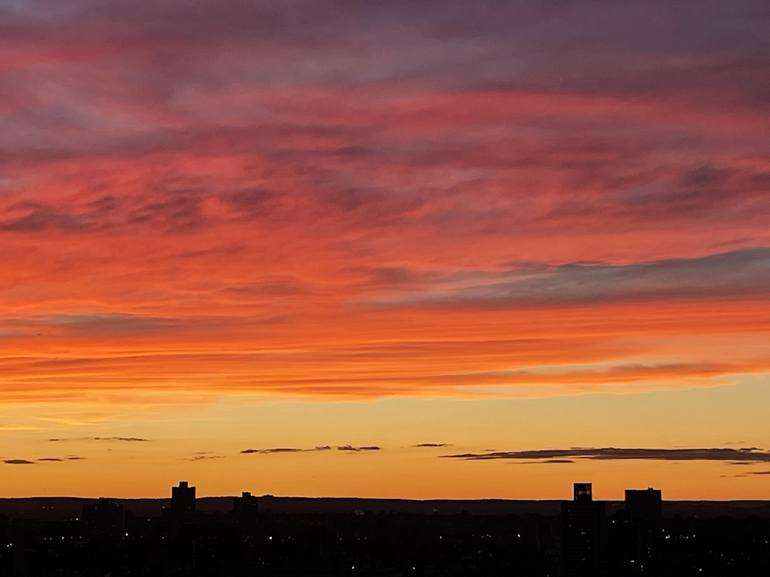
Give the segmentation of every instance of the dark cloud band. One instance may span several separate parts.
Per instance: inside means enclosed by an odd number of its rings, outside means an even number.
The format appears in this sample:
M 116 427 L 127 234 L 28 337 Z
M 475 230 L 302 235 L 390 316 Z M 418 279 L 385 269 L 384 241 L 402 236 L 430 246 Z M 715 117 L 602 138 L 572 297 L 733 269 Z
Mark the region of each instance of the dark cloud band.
M 444 458 L 468 460 L 520 460 L 525 461 L 542 460 L 542 462 L 563 462 L 574 459 L 597 460 L 645 460 L 668 461 L 708 461 L 731 462 L 770 462 L 770 452 L 754 448 L 698 448 L 676 449 L 644 448 L 582 448 L 488 452 L 445 455 Z

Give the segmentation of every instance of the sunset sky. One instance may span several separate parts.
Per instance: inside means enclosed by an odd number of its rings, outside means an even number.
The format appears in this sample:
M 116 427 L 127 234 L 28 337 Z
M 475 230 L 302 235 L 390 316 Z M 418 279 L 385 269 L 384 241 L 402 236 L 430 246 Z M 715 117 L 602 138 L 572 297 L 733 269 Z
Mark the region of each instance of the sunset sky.
M 597 0 L 581 2 L 562 0 L 0 0 L 0 495 L 164 496 L 178 479 L 189 479 L 203 495 L 256 494 L 433 498 L 565 498 L 573 481 L 592 481 L 599 498 L 620 498 L 625 487 L 659 486 L 667 499 L 770 499 L 770 5 L 764 0 Z

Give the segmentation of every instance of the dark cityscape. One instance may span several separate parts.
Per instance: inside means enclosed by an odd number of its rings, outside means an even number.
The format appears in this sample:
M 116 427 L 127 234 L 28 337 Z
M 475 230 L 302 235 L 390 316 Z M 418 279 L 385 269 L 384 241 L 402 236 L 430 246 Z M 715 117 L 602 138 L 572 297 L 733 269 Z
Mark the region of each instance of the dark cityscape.
M 254 576 L 351 575 L 396 576 L 514 575 L 552 577 L 589 576 L 730 576 L 767 575 L 770 570 L 770 504 L 755 502 L 739 514 L 720 503 L 701 503 L 699 510 L 684 502 L 666 504 L 659 489 L 626 490 L 624 503 L 593 500 L 591 483 L 575 483 L 573 500 L 560 502 L 448 501 L 308 500 L 258 497 L 246 492 L 235 498 L 196 499 L 196 488 L 183 481 L 173 488 L 170 500 L 64 500 L 58 499 L 6 500 L 0 509 L 6 512 L 0 519 L 0 575 L 6 577 Z

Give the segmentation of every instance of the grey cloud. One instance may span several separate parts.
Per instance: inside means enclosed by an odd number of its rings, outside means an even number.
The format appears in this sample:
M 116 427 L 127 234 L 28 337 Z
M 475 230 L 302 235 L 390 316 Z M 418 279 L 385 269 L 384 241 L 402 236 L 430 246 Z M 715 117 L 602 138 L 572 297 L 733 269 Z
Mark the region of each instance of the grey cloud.
M 62 231 L 78 231 L 90 228 L 89 224 L 81 215 L 62 212 L 51 206 L 37 202 L 24 202 L 11 206 L 0 217 L 0 231 L 13 232 L 39 232 L 50 229 L 54 229 Z
M 207 223 L 203 213 L 203 198 L 197 194 L 188 194 L 176 192 L 170 194 L 166 191 L 157 190 L 157 198 L 132 210 L 126 220 L 131 224 L 143 224 L 163 227 L 170 232 L 186 232 L 193 231 L 203 228 Z
M 645 460 L 668 461 L 708 461 L 731 462 L 750 462 L 755 463 L 770 462 L 770 451 L 755 449 L 707 448 L 663 449 L 657 448 L 581 448 L 559 449 L 512 451 L 503 451 L 480 453 L 467 453 L 442 456 L 446 458 L 468 460 L 540 460 L 573 459 L 598 460 Z
M 34 465 L 35 463 L 36 462 L 32 461 L 26 459 L 8 459 L 3 461 L 5 464 L 10 465 Z
M 113 196 L 100 196 L 79 206 L 59 206 L 52 203 L 36 201 L 19 202 L 0 209 L 0 232 L 37 233 L 52 230 L 69 233 L 89 232 L 138 225 L 145 225 L 162 228 L 169 232 L 183 232 L 202 228 L 206 223 L 202 208 L 204 198 L 200 193 L 163 188 L 175 186 L 168 182 L 149 182 L 146 187 L 156 193 L 157 198 L 146 199 L 128 207 L 124 213 L 118 210 L 120 201 Z
M 307 0 L 261 1 L 232 0 L 224 5 L 213 0 L 198 0 L 192 9 L 187 2 L 80 1 L 63 10 L 60 2 L 49 0 L 20 15 L 2 18 L 2 38 L 25 45 L 36 44 L 53 59 L 60 58 L 60 45 L 102 46 L 109 60 L 90 65 L 121 69 L 134 98 L 148 99 L 158 106 L 169 106 L 186 86 L 207 90 L 229 87 L 239 81 L 269 86 L 330 84 L 346 86 L 395 81 L 410 86 L 466 88 L 526 88 L 621 93 L 713 92 L 723 95 L 727 86 L 747 102 L 763 102 L 768 92 L 762 74 L 770 67 L 762 39 L 770 26 L 762 0 L 738 0 L 727 3 L 686 0 L 671 6 L 670 2 L 547 2 L 475 1 L 471 7 L 465 0 L 379 1 L 341 0 L 332 4 Z M 154 57 L 137 72 L 134 58 L 150 49 Z M 35 129 L 46 123 L 37 118 L 25 121 Z M 51 105 L 51 121 L 62 115 L 60 108 Z M 657 17 L 665 11 L 665 23 Z
M 8 115 L 0 132 L 0 157 L 50 158 L 62 153 L 134 156 L 171 149 L 210 154 L 212 143 L 259 157 L 284 159 L 274 169 L 233 185 L 207 182 L 206 178 L 141 177 L 136 189 L 153 193 L 134 203 L 128 195 L 103 196 L 77 209 L 62 205 L 30 204 L 0 218 L 0 230 L 11 232 L 76 231 L 117 226 L 155 227 L 168 232 L 196 231 L 217 216 L 205 209 L 215 199 L 245 219 L 268 214 L 278 205 L 288 214 L 302 204 L 283 200 L 309 194 L 286 180 L 285 171 L 311 179 L 316 202 L 332 213 L 373 226 L 402 224 L 416 203 L 433 192 L 398 191 L 369 177 L 358 177 L 360 163 L 370 170 L 417 161 L 430 170 L 437 147 L 449 174 L 470 160 L 480 172 L 508 172 L 523 155 L 529 164 L 547 156 L 522 144 L 507 150 L 496 139 L 462 138 L 387 142 L 388 125 L 405 114 L 374 101 L 368 111 L 378 113 L 374 126 L 358 127 L 334 119 L 346 115 L 348 104 L 299 98 L 298 115 L 286 110 L 292 97 L 282 98 L 280 107 L 249 97 L 246 104 L 228 105 L 230 92 L 279 92 L 285 86 L 337 87 L 394 85 L 393 93 L 450 88 L 487 91 L 544 91 L 599 99 L 625 94 L 667 97 L 683 91 L 690 99 L 715 93 L 723 109 L 726 90 L 738 91 L 741 101 L 766 103 L 769 62 L 763 42 L 768 23 L 754 14 L 763 9 L 760 0 L 704 4 L 695 0 L 641 7 L 604 0 L 592 3 L 483 1 L 443 0 L 378 2 L 373 0 L 326 3 L 290 0 L 284 2 L 199 0 L 192 9 L 182 0 L 144 3 L 83 1 L 36 3 L 36 8 L 2 19 L 0 35 L 9 42 L 39 46 L 46 58 L 65 62 L 43 68 L 45 75 L 22 69 L 3 75 L 0 93 L 30 112 Z M 666 142 L 650 142 L 643 133 L 632 140 L 600 127 L 582 138 L 614 150 L 633 140 L 622 158 L 601 156 L 579 170 L 605 179 L 601 186 L 616 205 L 606 212 L 663 215 L 687 211 L 695 204 L 718 215 L 748 189 L 753 196 L 747 210 L 757 214 L 767 192 L 767 175 L 740 176 L 713 165 L 707 146 L 697 148 L 690 168 L 666 190 L 650 192 L 648 170 L 619 169 Z M 528 214 L 527 206 L 498 210 L 481 201 L 477 207 L 462 206 L 435 217 L 448 235 L 470 223 L 486 230 L 515 230 L 514 213 Z M 587 133 L 574 119 L 554 119 L 540 126 L 546 141 Z M 115 113 L 127 109 L 146 111 L 147 118 L 181 118 L 174 126 Z M 575 170 L 574 161 L 557 154 L 548 158 L 553 173 Z M 61 46 L 86 48 L 97 57 L 72 63 Z M 575 195 L 575 210 L 587 210 L 592 195 Z M 473 109 L 467 114 L 477 128 L 490 121 Z M 344 161 L 344 169 L 329 168 L 330 157 Z M 515 189 L 498 174 L 497 189 Z M 81 180 L 94 180 L 94 172 L 85 168 Z M 663 30 L 657 16 L 661 10 L 668 14 Z M 45 99 L 48 76 L 54 98 Z M 643 163 L 659 171 L 660 161 Z M 749 24 L 757 34 L 741 33 Z M 638 172 L 630 186 L 628 172 Z M 154 58 L 139 61 L 150 50 Z M 648 42 L 652 28 L 657 42 Z
M 356 188 L 341 188 L 343 189 L 331 190 L 324 194 L 321 200 L 325 204 L 331 206 L 335 211 L 350 212 L 356 211 L 360 209 L 366 209 L 379 212 L 382 209 L 388 207 L 389 197 L 381 191 Z
M 218 197 L 227 206 L 242 216 L 252 218 L 258 216 L 266 216 L 274 209 L 278 202 L 277 195 L 266 190 L 255 188 L 222 194 Z
M 762 30 L 767 26 L 766 8 L 760 0 L 737 0 L 728 6 L 718 2 L 645 2 L 643 6 L 632 2 L 523 2 L 504 0 L 479 0 L 471 6 L 461 0 L 392 1 L 388 2 L 341 0 L 332 5 L 304 0 L 285 0 L 281 2 L 234 0 L 223 5 L 212 0 L 199 0 L 193 9 L 183 2 L 136 3 L 123 0 L 106 3 L 95 1 L 73 3 L 70 9 L 63 9 L 55 2 L 43 2 L 38 8 L 6 21 L 9 38 L 109 39 L 126 50 L 153 45 L 160 60 L 176 59 L 196 46 L 205 47 L 204 54 L 220 49 L 248 51 L 257 62 L 248 77 L 260 73 L 269 83 L 286 82 L 291 76 L 258 52 L 292 46 L 300 53 L 292 74 L 306 81 L 364 82 L 391 79 L 449 85 L 506 85 L 527 83 L 553 87 L 561 83 L 585 89 L 599 82 L 619 88 L 652 90 L 654 78 L 665 82 L 664 88 L 699 86 L 709 79 L 753 81 L 736 64 L 757 58 Z M 663 11 L 667 14 L 664 23 L 655 17 Z M 47 18 L 37 17 L 43 12 L 55 15 Z M 645 64 L 656 57 L 655 68 Z M 755 34 L 744 33 L 750 24 Z M 513 61 L 510 54 L 523 55 Z
M 443 448 L 451 446 L 451 444 L 447 443 L 419 443 L 421 444 L 416 444 L 411 447 L 415 448 Z
M 618 218 L 622 218 L 630 213 L 645 217 L 665 218 L 667 214 L 679 215 L 686 214 L 693 216 L 705 213 L 712 213 L 717 210 L 723 213 L 738 211 L 751 208 L 762 201 L 770 190 L 770 173 L 766 169 L 751 167 L 720 166 L 710 162 L 703 162 L 680 172 L 675 170 L 664 180 L 657 183 L 646 178 L 635 183 L 617 183 L 611 188 L 620 188 L 619 199 L 623 202 L 613 207 L 609 206 L 604 207 L 609 213 Z M 730 202 L 721 202 L 721 196 L 729 190 Z M 599 166 L 588 167 L 596 172 Z
M 356 452 L 362 452 L 381 451 L 381 447 L 377 446 L 362 446 L 358 447 L 349 445 L 344 445 L 342 446 L 338 446 L 337 449 L 339 451 Z
M 686 259 L 672 259 L 631 264 L 577 263 L 539 269 L 530 265 L 500 273 L 466 273 L 463 277 L 450 277 L 423 292 L 379 300 L 379 304 L 404 305 L 421 303 L 448 304 L 489 307 L 565 305 L 576 305 L 617 301 L 637 301 L 662 298 L 711 298 L 767 295 L 770 291 L 770 248 L 761 247 Z M 459 288 L 441 288 L 447 284 L 456 284 Z

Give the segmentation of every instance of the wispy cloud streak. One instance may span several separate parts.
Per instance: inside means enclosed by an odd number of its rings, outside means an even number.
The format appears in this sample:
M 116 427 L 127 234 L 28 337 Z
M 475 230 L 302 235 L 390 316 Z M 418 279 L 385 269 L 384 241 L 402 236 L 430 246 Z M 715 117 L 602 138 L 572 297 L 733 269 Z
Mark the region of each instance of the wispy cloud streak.
M 445 455 L 444 458 L 467 460 L 532 460 L 543 459 L 543 462 L 570 462 L 565 459 L 600 460 L 644 460 L 667 461 L 708 461 L 757 463 L 770 462 L 770 452 L 754 448 L 735 449 L 731 448 L 697 448 L 675 449 L 639 448 L 609 448 L 583 448 L 488 452 L 484 453 L 469 453 Z

